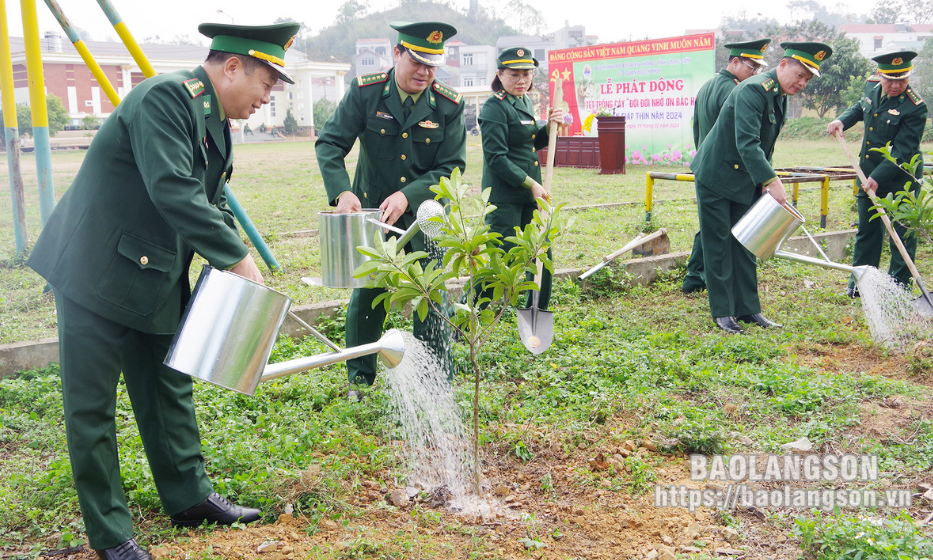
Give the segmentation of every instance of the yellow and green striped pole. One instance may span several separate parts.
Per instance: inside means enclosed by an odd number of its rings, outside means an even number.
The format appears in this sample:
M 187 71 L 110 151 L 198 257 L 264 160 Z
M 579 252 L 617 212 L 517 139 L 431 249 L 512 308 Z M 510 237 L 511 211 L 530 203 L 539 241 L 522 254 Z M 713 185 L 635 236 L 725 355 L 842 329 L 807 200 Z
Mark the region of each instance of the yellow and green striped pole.
M 32 117 L 32 132 L 34 141 L 39 191 L 41 222 L 45 224 L 54 207 L 54 189 L 52 180 L 50 139 L 41 51 L 35 0 L 21 0 L 21 8 L 23 24 L 27 71 Z
M 60 25 L 107 96 L 110 101 L 115 107 L 120 103 L 120 97 L 103 71 L 91 54 L 85 44 L 61 9 L 56 0 L 46 0 L 44 1 L 58 21 Z
M 110 0 L 98 0 L 98 3 L 111 23 L 146 78 L 155 76 L 156 72 L 124 22 Z
M 15 100 L 11 53 L 9 38 L 9 29 L 7 21 L 5 0 L 0 0 L 0 94 L 2 98 L 5 146 L 7 155 L 14 219 L 14 229 L 17 259 L 21 260 L 25 255 L 28 245 L 28 239 L 26 223 L 24 186 L 20 169 L 20 153 L 18 139 L 18 125 Z

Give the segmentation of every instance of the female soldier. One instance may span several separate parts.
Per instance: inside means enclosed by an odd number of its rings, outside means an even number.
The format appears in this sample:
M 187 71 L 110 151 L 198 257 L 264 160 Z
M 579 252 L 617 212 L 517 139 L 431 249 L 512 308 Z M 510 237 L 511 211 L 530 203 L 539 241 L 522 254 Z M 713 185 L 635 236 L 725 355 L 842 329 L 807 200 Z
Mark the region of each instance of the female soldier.
M 506 237 L 515 235 L 515 226 L 523 228 L 532 221 L 537 198 L 550 199 L 550 195 L 541 184 L 541 174 L 537 152 L 548 145 L 548 124 L 538 127 L 532 100 L 526 95 L 533 87 L 533 78 L 539 63 L 526 48 L 515 47 L 502 51 L 498 58 L 498 71 L 492 83 L 493 94 L 483 105 L 478 120 L 481 132 L 484 157 L 482 189 L 491 188 L 489 201 L 497 208 L 485 217 L 492 231 Z M 545 268 L 540 282 L 539 309 L 547 309 L 551 290 L 551 275 Z M 551 110 L 549 122 L 563 123 L 563 111 L 559 108 Z M 503 248 L 508 251 L 510 247 L 507 243 Z

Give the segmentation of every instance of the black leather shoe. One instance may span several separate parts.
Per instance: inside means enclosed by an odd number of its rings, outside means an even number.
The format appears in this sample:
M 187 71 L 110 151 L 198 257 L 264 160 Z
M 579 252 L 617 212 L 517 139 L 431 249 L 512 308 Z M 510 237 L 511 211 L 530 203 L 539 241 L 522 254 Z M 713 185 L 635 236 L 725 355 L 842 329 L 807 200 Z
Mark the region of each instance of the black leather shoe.
M 724 317 L 715 317 L 714 320 L 715 324 L 721 329 L 731 334 L 743 334 L 744 330 L 738 324 L 734 318 L 730 316 Z
M 853 299 L 860 298 L 860 294 L 858 288 L 856 287 L 847 287 L 846 292 L 846 296 Z
M 260 519 L 261 510 L 242 507 L 231 503 L 214 491 L 206 500 L 180 513 L 171 516 L 171 523 L 176 526 L 197 526 L 204 522 L 230 525 L 236 522 L 249 523 Z
M 98 556 L 102 560 L 152 560 L 150 555 L 138 545 L 134 538 L 115 547 L 96 551 Z
M 760 313 L 757 313 L 752 315 L 738 316 L 737 320 L 744 323 L 751 323 L 756 324 L 763 328 L 780 328 L 784 325 L 779 324 L 768 319 Z

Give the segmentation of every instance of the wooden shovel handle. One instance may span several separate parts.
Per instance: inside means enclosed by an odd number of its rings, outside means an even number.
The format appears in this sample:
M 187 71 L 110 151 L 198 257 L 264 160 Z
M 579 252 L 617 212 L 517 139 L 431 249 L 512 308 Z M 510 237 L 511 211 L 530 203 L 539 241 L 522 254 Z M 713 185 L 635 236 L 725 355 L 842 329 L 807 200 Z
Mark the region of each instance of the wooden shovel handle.
M 842 134 L 837 132 L 837 139 L 842 146 L 851 164 L 858 176 L 862 184 L 862 188 L 867 194 L 875 205 L 878 212 L 891 238 L 894 242 L 917 284 L 922 287 L 924 284 L 914 263 L 910 257 L 899 236 L 894 229 L 890 219 L 883 208 L 879 207 L 877 201 L 877 195 L 870 189 L 866 188 L 867 179 L 850 150 Z
M 548 141 L 548 151 L 544 181 L 543 186 L 546 192 L 550 193 L 550 189 L 553 176 L 553 170 L 556 153 L 556 147 L 558 135 L 559 123 L 555 122 L 550 122 L 548 132 L 549 136 Z M 562 105 L 563 85 L 563 80 L 559 77 L 554 86 L 554 94 L 552 97 L 551 110 Z M 550 111 L 547 117 L 550 118 Z

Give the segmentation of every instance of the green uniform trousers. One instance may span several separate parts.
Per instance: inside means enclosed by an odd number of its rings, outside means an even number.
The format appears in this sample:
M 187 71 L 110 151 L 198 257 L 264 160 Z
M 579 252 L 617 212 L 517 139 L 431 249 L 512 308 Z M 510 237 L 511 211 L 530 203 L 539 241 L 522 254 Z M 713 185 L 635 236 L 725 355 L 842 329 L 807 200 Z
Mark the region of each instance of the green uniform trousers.
M 742 245 L 731 233 L 731 229 L 752 206 L 725 199 L 697 181 L 698 206 L 701 236 L 711 317 L 741 316 L 755 314 L 761 311 L 757 288 L 756 257 Z
M 496 209 L 486 216 L 485 223 L 490 226 L 491 230 L 505 237 L 515 236 L 515 226 L 523 228 L 533 221 L 534 212 L 537 208 L 537 203 L 525 204 L 501 203 L 495 202 Z M 538 308 L 542 310 L 547 310 L 552 289 L 552 274 L 544 267 L 541 281 Z M 507 252 L 513 247 L 511 243 L 503 242 L 502 249 Z M 531 307 L 530 295 L 524 307 Z M 529 272 L 526 276 L 530 281 L 534 277 Z M 550 248 L 547 253 L 549 258 L 553 258 Z M 491 298 L 491 293 L 486 296 Z
M 371 303 L 386 290 L 379 288 L 359 288 L 353 290 L 348 304 L 346 326 L 346 346 L 349 348 L 377 341 L 383 333 L 383 327 L 387 313 L 382 302 L 374 309 Z M 453 372 L 451 353 L 451 328 L 444 318 L 430 308 L 425 320 L 421 321 L 416 313 L 413 318 L 414 322 L 413 331 L 414 336 L 426 344 L 432 353 L 439 367 L 447 373 L 448 379 L 452 380 Z M 377 363 L 375 353 L 347 360 L 349 384 L 360 383 L 371 385 L 375 382 Z M 433 243 L 429 243 L 428 252 L 431 259 L 442 259 L 444 254 Z M 446 293 L 444 292 L 442 308 L 443 313 L 449 313 Z M 405 251 L 411 251 L 410 245 Z
M 79 501 L 90 545 L 94 549 L 111 548 L 133 538 L 133 517 L 128 508 L 121 481 L 115 419 L 117 384 L 122 373 L 151 470 L 164 510 L 169 514 L 179 513 L 204 500 L 213 490 L 206 473 L 194 410 L 191 377 L 164 366 L 163 361 L 174 336 L 143 333 L 103 318 L 56 292 L 55 297 L 58 320 L 62 387 L 67 441 Z
M 706 288 L 706 278 L 704 266 L 704 256 L 700 231 L 695 236 L 691 253 L 687 265 L 687 273 L 682 284 L 683 291 L 692 291 L 698 289 Z
M 853 254 L 853 266 L 867 265 L 877 267 L 880 262 L 884 237 L 886 229 L 881 218 L 870 219 L 876 215 L 876 211 L 871 209 L 873 204 L 867 194 L 860 190 L 857 196 L 858 224 Z M 904 286 L 910 286 L 912 276 L 893 239 L 889 239 L 891 258 L 888 274 Z M 917 239 L 915 235 L 906 236 L 907 229 L 898 222 L 892 222 L 895 230 L 912 260 L 916 254 Z M 893 190 L 880 187 L 877 193 L 879 197 L 884 197 Z M 911 190 L 917 195 L 920 187 L 919 183 L 914 183 Z M 855 279 L 850 276 L 849 283 L 850 288 L 855 288 Z

